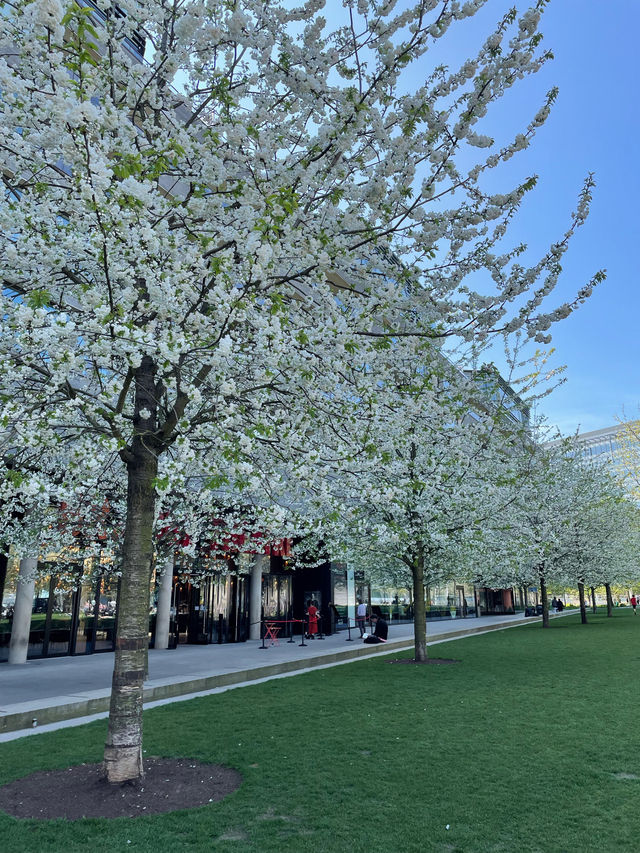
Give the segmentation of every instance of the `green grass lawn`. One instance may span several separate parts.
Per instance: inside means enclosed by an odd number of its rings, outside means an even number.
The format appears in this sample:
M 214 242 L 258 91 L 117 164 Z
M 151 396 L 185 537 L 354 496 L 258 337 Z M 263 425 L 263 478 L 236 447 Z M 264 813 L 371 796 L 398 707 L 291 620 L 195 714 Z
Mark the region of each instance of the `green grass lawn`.
M 431 851 L 475 853 L 517 853 L 527 851 L 640 851 L 640 742 L 637 716 L 640 696 L 640 618 L 625 608 L 609 619 L 601 611 L 584 627 L 574 615 L 555 620 L 546 632 L 536 624 L 430 647 L 432 656 L 456 657 L 461 663 L 445 667 L 397 666 L 380 657 L 160 708 L 145 713 L 145 747 L 148 755 L 181 756 L 233 766 L 241 771 L 245 781 L 236 793 L 220 803 L 167 815 L 116 820 L 20 821 L 0 814 L 1 853 L 106 853 L 110 851 L 238 851 L 244 853 L 427 853 Z M 100 760 L 107 723 L 103 722 L 0 744 L 0 783 L 42 769 Z

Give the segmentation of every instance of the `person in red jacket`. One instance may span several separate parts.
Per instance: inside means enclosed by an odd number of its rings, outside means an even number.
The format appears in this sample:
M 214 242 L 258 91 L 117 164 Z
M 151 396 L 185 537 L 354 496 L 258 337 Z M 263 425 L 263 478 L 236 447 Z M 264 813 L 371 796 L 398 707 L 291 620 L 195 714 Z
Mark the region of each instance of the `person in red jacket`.
M 308 627 L 308 639 L 314 639 L 318 632 L 318 617 L 319 611 L 315 601 L 309 600 L 307 609 Z
M 635 595 L 632 595 L 630 599 L 630 603 L 633 609 L 634 615 L 636 615 L 636 612 L 637 600 Z

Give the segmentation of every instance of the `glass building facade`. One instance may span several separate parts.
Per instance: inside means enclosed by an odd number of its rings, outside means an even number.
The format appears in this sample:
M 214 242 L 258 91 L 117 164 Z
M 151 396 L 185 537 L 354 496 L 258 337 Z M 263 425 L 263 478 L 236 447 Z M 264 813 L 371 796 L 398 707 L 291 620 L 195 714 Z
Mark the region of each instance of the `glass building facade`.
M 31 658 L 65 655 L 74 655 L 113 650 L 115 639 L 119 578 L 109 573 L 106 566 L 104 572 L 97 572 L 90 578 L 83 578 L 78 586 L 71 578 L 68 565 L 63 576 L 57 573 L 55 561 L 43 561 L 38 564 L 39 573 L 33 597 L 27 656 Z M 8 659 L 18 571 L 17 561 L 8 559 L 2 593 L 2 605 L 0 613 L 0 662 Z M 78 577 L 83 576 L 83 567 L 78 565 Z

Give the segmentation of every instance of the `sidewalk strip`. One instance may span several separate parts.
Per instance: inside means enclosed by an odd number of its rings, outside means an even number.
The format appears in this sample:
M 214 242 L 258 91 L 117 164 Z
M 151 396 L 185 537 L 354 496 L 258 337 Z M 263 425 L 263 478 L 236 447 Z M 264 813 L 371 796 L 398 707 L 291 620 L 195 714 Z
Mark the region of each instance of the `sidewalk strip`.
M 157 679 L 144 687 L 144 705 L 145 709 L 177 701 L 182 701 L 239 687 L 252 685 L 276 678 L 286 677 L 311 670 L 326 668 L 383 654 L 411 650 L 414 646 L 413 637 L 388 642 L 379 646 L 363 645 L 306 658 L 301 658 L 213 675 L 187 679 L 183 681 Z M 10 706 L 0 710 L 0 742 L 73 725 L 78 725 L 108 716 L 110 690 L 95 691 L 91 697 L 77 695 L 76 700 L 66 701 L 70 696 L 64 696 Z M 426 641 L 428 646 L 466 637 L 539 622 L 541 617 L 524 617 L 520 620 L 455 630 Z

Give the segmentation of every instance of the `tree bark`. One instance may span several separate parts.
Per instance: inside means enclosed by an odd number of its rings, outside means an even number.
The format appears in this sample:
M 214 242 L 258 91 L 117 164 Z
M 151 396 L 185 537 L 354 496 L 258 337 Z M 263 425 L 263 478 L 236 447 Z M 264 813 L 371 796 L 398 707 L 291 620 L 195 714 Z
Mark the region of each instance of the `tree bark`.
M 424 556 L 422 550 L 412 565 L 414 608 L 414 623 L 415 661 L 420 662 L 426 661 L 428 657 L 427 651 L 426 632 L 426 614 L 424 588 Z
M 108 732 L 104 755 L 105 774 L 109 782 L 116 783 L 139 780 L 143 775 L 142 752 L 142 720 L 145 662 L 148 645 L 150 578 L 153 549 L 153 530 L 155 507 L 155 480 L 158 468 L 157 449 L 154 434 L 156 423 L 156 410 L 154 381 L 155 367 L 151 359 L 145 356 L 136 372 L 134 423 L 134 436 L 125 458 L 128 476 L 127 513 L 123 545 L 121 586 Z
M 590 586 L 592 605 L 592 611 L 595 615 L 597 611 L 596 602 L 595 588 L 592 586 L 591 588 Z
M 612 595 L 611 588 L 610 584 L 606 583 L 605 585 L 607 605 L 607 617 L 612 617 L 613 613 L 613 600 Z
M 542 628 L 548 628 L 550 623 L 549 616 L 549 609 L 548 594 L 544 575 L 541 571 L 539 574 L 540 589 L 541 601 L 543 609 L 542 618 Z
M 584 583 L 580 582 L 579 581 L 578 585 L 580 604 L 581 620 L 582 624 L 587 624 L 586 604 L 585 599 L 585 590 Z

